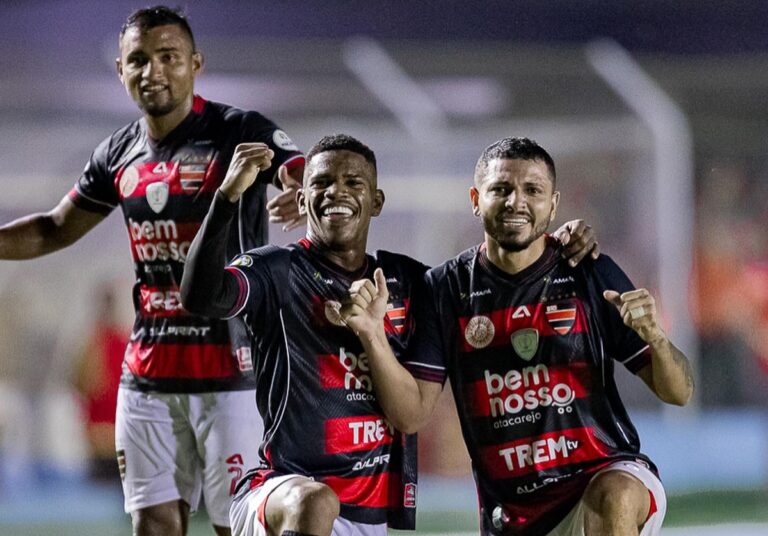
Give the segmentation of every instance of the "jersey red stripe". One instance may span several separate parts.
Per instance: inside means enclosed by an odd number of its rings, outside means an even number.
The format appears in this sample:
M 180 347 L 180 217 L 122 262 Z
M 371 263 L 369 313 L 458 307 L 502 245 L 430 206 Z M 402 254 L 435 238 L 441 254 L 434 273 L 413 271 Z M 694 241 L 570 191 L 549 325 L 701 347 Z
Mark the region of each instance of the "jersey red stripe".
M 509 442 L 479 449 L 481 456 L 475 460 L 482 464 L 486 475 L 495 479 L 507 479 L 556 467 L 585 462 L 603 458 L 609 454 L 609 448 L 595 436 L 593 430 L 585 427 L 569 429 L 547 433 L 538 436 Z
M 550 336 L 558 333 L 549 322 L 546 317 L 545 310 L 546 304 L 537 303 L 512 307 L 490 312 L 483 315 L 493 323 L 494 335 L 490 343 L 482 347 L 493 347 L 509 345 L 511 335 L 520 329 L 533 328 L 537 330 L 540 336 Z M 574 299 L 576 306 L 576 318 L 569 333 L 582 333 L 587 331 L 582 303 Z M 461 338 L 460 345 L 464 353 L 476 351 L 476 348 L 468 343 L 465 332 L 468 324 L 473 317 L 459 317 L 460 330 L 459 334 Z
M 231 356 L 230 345 L 204 344 L 185 345 L 177 344 L 163 344 L 143 345 L 137 341 L 131 341 L 127 347 L 125 361 L 131 373 L 142 377 L 153 378 L 205 379 L 212 378 L 227 378 L 239 375 L 235 359 Z
M 466 386 L 467 408 L 472 416 L 479 417 L 509 418 L 520 414 L 525 415 L 532 411 L 548 407 L 567 408 L 575 399 L 587 397 L 591 391 L 590 374 L 586 363 L 572 363 L 568 366 L 551 366 L 541 365 L 525 367 L 519 370 L 511 370 L 504 375 L 492 373 L 486 370 L 483 378 Z
M 373 415 L 367 416 L 357 416 L 325 420 L 325 454 L 332 454 L 371 450 L 381 445 L 391 444 L 394 430 L 382 417 Z
M 391 506 L 389 499 L 390 489 L 395 482 L 396 477 L 387 473 L 377 475 L 348 478 L 338 477 L 327 477 L 323 479 L 324 483 L 334 490 L 342 503 L 360 506 L 381 508 Z M 399 492 L 402 487 L 394 486 Z M 403 498 L 400 497 L 400 504 Z

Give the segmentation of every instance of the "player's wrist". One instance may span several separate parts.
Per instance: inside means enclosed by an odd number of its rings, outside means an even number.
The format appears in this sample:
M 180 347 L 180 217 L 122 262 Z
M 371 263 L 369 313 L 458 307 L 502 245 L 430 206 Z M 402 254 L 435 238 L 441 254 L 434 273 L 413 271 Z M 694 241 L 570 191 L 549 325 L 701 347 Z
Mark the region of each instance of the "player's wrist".
M 228 202 L 234 204 L 239 202 L 242 192 L 234 191 L 231 190 L 222 185 L 218 189 L 218 191 L 224 199 Z

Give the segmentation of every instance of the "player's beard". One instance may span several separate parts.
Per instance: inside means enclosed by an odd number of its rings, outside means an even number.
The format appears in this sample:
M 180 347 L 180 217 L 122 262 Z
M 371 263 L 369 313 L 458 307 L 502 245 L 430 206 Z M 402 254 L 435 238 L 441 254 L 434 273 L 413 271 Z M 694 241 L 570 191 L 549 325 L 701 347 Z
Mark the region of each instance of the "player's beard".
M 176 103 L 169 100 L 159 103 L 154 102 L 150 103 L 142 102 L 139 106 L 143 113 L 152 117 L 161 117 L 170 113 L 176 108 Z
M 502 214 L 497 218 L 490 220 L 484 218 L 484 225 L 487 233 L 505 250 L 511 252 L 519 252 L 525 250 L 545 233 L 551 222 L 552 218 L 552 212 L 546 219 L 535 224 L 529 234 L 525 235 L 507 232 L 502 221 L 504 214 Z

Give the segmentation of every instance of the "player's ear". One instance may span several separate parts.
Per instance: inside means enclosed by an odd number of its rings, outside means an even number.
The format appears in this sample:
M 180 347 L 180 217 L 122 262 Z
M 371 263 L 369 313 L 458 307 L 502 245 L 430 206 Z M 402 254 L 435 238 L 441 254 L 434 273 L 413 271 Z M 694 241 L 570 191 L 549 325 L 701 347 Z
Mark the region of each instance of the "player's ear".
M 194 75 L 198 75 L 203 70 L 204 64 L 204 57 L 202 53 L 198 52 L 194 52 L 192 55 L 192 69 Z
M 373 205 L 372 216 L 377 216 L 381 213 L 385 200 L 385 195 L 383 191 L 379 189 L 377 189 L 374 196 Z
M 550 221 L 554 221 L 556 217 L 557 209 L 559 205 L 560 196 L 560 192 L 559 191 L 555 191 L 552 196 L 552 206 L 551 210 Z
M 303 187 L 297 189 L 295 195 L 296 202 L 298 207 L 299 215 L 302 216 L 307 216 L 307 211 L 305 205 L 305 198 L 304 191 Z
M 472 208 L 473 215 L 477 217 L 481 216 L 480 215 L 479 202 L 479 193 L 476 187 L 472 186 L 469 190 L 469 195 Z
M 122 84 L 123 81 L 123 67 L 121 59 L 119 57 L 115 59 L 116 72 Z

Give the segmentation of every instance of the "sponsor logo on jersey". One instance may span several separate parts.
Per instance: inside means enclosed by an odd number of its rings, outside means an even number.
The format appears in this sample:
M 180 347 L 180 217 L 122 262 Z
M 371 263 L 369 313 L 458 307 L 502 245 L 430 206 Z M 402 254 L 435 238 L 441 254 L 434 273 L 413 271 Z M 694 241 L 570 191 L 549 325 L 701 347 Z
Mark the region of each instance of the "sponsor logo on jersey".
M 378 465 L 387 465 L 390 460 L 390 454 L 382 454 L 384 455 L 379 455 L 363 460 L 357 461 L 353 467 L 353 471 L 359 471 L 368 468 L 372 468 Z
M 236 259 L 232 262 L 231 266 L 245 267 L 249 267 L 253 265 L 253 258 L 249 255 L 242 255 Z
M 373 449 L 379 446 L 392 443 L 395 429 L 382 417 L 372 415 L 366 416 L 347 417 L 325 420 L 325 454 L 331 454 L 369 450 Z
M 414 483 L 406 483 L 404 487 L 404 493 L 403 506 L 407 508 L 416 508 L 417 489 L 417 485 Z
M 511 341 L 513 348 L 519 357 L 529 362 L 536 354 L 538 347 L 539 337 L 538 330 L 531 328 L 524 328 L 513 333 L 511 337 Z
M 284 131 L 279 129 L 274 131 L 273 136 L 273 141 L 276 146 L 284 150 L 289 151 L 297 151 L 298 147 L 296 145 Z
M 469 294 L 470 299 L 484 296 L 489 295 L 493 294 L 492 293 L 491 289 L 488 288 L 486 289 L 474 291 Z
M 147 314 L 162 313 L 179 313 L 183 311 L 180 298 L 180 292 L 177 290 L 162 290 L 143 287 L 139 289 L 141 309 Z
M 560 335 L 565 335 L 570 331 L 574 324 L 576 319 L 576 305 L 572 302 L 549 305 L 546 308 L 545 313 L 547 320 L 553 329 Z
M 154 212 L 159 214 L 166 206 L 169 196 L 169 186 L 164 182 L 156 182 L 148 185 L 146 188 L 146 198 L 150 207 Z
M 241 372 L 245 372 L 252 371 L 253 367 L 251 355 L 251 351 L 250 347 L 240 347 L 236 349 L 236 355 L 237 359 L 238 367 Z
M 139 171 L 135 165 L 131 165 L 125 168 L 120 178 L 119 185 L 119 189 L 122 197 L 125 198 L 130 196 L 136 189 L 139 183 L 140 175 Z
M 315 271 L 313 275 L 314 279 L 320 281 L 321 281 L 327 285 L 331 285 L 333 284 L 333 280 L 329 278 L 324 278 L 324 276 L 319 271 Z
M 606 445 L 596 437 L 591 428 L 582 427 L 561 430 L 482 448 L 478 459 L 492 478 L 503 479 L 542 471 L 561 466 L 587 462 L 593 460 L 603 458 L 608 452 Z
M 367 355 L 363 352 L 357 355 L 341 347 L 338 355 L 329 354 L 320 356 L 319 360 L 320 366 L 320 380 L 322 387 L 326 389 L 341 388 L 351 392 L 346 395 L 347 401 L 370 401 L 375 400 Z
M 525 443 L 519 444 L 513 447 L 504 448 L 499 450 L 499 455 L 503 457 L 507 468 L 510 471 L 521 468 L 533 466 L 554 460 L 568 458 L 571 452 L 575 450 L 580 446 L 578 441 L 567 440 L 566 436 L 559 436 L 555 438 L 549 438 L 537 440 L 530 443 Z
M 180 236 L 179 230 L 174 220 L 161 220 L 137 222 L 129 218 L 128 223 L 129 232 L 133 245 L 136 260 L 142 262 L 165 261 L 172 261 L 185 262 L 192 240 L 179 240 Z M 193 236 L 197 229 L 187 226 L 185 231 L 186 235 Z
M 486 316 L 480 315 L 472 318 L 468 323 L 464 332 L 465 338 L 468 344 L 474 348 L 479 349 L 486 347 L 492 341 L 495 334 L 495 328 L 492 321 Z
M 325 301 L 324 310 L 325 316 L 328 321 L 332 324 L 336 326 L 342 327 L 346 326 L 345 322 L 343 321 L 340 313 L 341 303 L 337 301 L 331 300 Z
M 569 413 L 573 410 L 569 407 L 576 398 L 576 394 L 573 388 L 565 381 L 550 376 L 550 370 L 546 365 L 540 364 L 518 370 L 514 369 L 510 370 L 504 375 L 492 373 L 486 369 L 484 373 L 485 386 L 491 417 L 500 417 L 517 414 L 523 411 L 532 411 L 542 407 L 556 406 L 559 413 Z
M 184 326 L 162 325 L 158 327 L 152 326 L 149 330 L 149 336 L 157 338 L 174 336 L 181 337 L 207 337 L 211 329 L 209 326 Z M 178 310 L 178 308 L 174 308 L 173 310 Z

